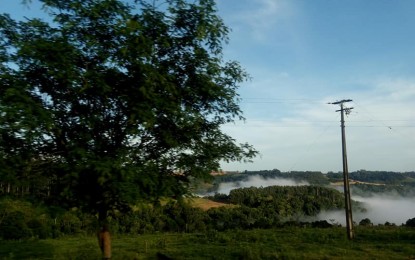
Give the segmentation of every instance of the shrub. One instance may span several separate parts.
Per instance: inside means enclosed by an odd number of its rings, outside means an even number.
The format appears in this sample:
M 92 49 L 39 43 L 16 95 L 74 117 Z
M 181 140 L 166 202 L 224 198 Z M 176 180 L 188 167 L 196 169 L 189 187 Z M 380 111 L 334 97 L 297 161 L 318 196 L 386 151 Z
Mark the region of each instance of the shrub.
M 0 236 L 5 239 L 12 239 L 10 240 L 17 239 L 22 239 L 31 237 L 32 234 L 31 231 L 27 225 L 25 221 L 25 217 L 23 213 L 19 211 L 15 211 L 7 215 L 3 220 L 0 225 Z
M 27 224 L 27 225 L 31 230 L 33 236 L 37 238 L 44 239 L 52 237 L 52 229 L 50 225 L 44 221 L 42 221 L 38 219 L 31 219 Z
M 70 212 L 66 212 L 61 216 L 60 221 L 60 223 L 61 231 L 66 234 L 73 234 L 81 232 L 82 223 L 81 221 L 74 213 Z
M 362 219 L 359 223 L 359 225 L 364 226 L 373 226 L 373 224 L 369 218 L 364 218 L 366 219 Z
M 311 226 L 317 228 L 330 228 L 334 225 L 332 225 L 325 220 L 319 220 L 321 221 L 316 221 L 311 223 Z

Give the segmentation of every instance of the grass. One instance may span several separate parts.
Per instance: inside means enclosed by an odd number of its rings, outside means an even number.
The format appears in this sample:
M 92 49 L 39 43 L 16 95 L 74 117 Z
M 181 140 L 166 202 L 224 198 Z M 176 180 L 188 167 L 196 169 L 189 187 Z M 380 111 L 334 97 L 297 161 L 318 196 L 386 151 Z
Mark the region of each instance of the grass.
M 191 206 L 195 207 L 200 208 L 203 210 L 207 210 L 211 208 L 222 207 L 235 207 L 235 205 L 222 203 L 213 201 L 208 199 L 196 197 L 197 198 L 188 198 L 187 201 Z
M 166 234 L 113 236 L 113 259 L 244 259 L 415 259 L 415 229 L 400 227 L 356 227 L 356 238 L 352 241 L 347 240 L 344 228 L 319 229 L 313 228 L 290 228 L 243 231 L 228 231 L 224 232 L 210 231 L 198 234 Z M 100 254 L 95 237 L 91 236 L 79 236 L 57 239 L 18 241 L 0 241 L 0 259 L 100 259 Z

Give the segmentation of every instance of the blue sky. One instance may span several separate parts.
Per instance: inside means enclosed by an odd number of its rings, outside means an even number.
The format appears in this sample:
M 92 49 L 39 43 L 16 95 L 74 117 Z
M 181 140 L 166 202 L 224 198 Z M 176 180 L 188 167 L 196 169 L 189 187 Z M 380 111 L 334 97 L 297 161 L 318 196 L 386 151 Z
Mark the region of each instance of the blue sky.
M 224 170 L 263 170 L 278 169 L 282 171 L 313 170 L 325 172 L 342 170 L 341 149 L 340 115 L 336 111 L 338 107 L 326 103 L 344 99 L 353 99 L 347 105 L 355 108 L 346 119 L 346 133 L 349 170 L 363 170 L 415 171 L 415 15 L 415 1 L 409 0 L 249 0 L 217 0 L 219 13 L 231 30 L 229 43 L 225 48 L 225 59 L 239 61 L 253 79 L 242 84 L 239 92 L 242 99 L 241 105 L 246 121 L 224 126 L 223 130 L 240 142 L 247 142 L 254 145 L 262 154 L 250 164 L 234 163 L 221 165 Z M 0 0 L 0 12 L 12 13 L 12 17 L 39 15 L 36 0 L 30 8 L 20 5 L 18 0 Z
M 240 89 L 246 122 L 224 127 L 224 130 L 241 142 L 247 141 L 255 146 L 262 154 L 251 164 L 230 163 L 221 165 L 224 170 L 244 170 L 279 169 L 283 171 L 303 170 L 342 171 L 341 140 L 338 107 L 325 103 L 345 99 L 353 99 L 347 105 L 355 108 L 346 119 L 346 134 L 349 170 L 370 170 L 415 171 L 415 15 L 415 1 L 407 0 L 347 0 L 218 0 L 218 7 L 220 14 L 231 29 L 230 42 L 225 51 L 225 58 L 239 60 L 253 78 Z

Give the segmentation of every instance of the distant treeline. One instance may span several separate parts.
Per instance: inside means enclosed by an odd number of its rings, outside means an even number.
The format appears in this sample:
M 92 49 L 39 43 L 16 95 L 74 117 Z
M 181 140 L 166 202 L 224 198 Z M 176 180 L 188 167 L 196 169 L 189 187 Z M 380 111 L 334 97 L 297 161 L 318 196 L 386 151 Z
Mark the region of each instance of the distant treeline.
M 360 171 L 349 172 L 349 178 L 354 181 L 363 182 L 352 186 L 352 190 L 359 195 L 369 195 L 372 193 L 395 193 L 402 196 L 415 196 L 415 172 L 401 172 L 379 171 L 374 171 L 358 170 Z M 250 171 L 236 172 L 230 172 L 223 175 L 219 175 L 214 177 L 213 185 L 207 191 L 211 193 L 217 192 L 221 183 L 236 183 L 250 180 L 254 176 L 258 176 L 267 179 L 273 179 L 277 178 L 288 179 L 298 182 L 306 182 L 312 185 L 327 186 L 331 183 L 339 182 L 343 182 L 343 172 L 330 172 L 326 174 L 316 171 L 298 171 L 282 172 L 276 169 L 273 170 Z
M 272 170 L 250 171 L 236 172 L 232 172 L 227 174 L 215 176 L 215 183 L 226 182 L 234 182 L 247 181 L 250 177 L 255 176 L 259 176 L 265 179 L 280 178 L 291 179 L 295 181 L 306 181 L 310 184 L 319 185 L 325 185 L 329 184 L 329 179 L 323 173 L 314 171 L 298 171 L 282 172 L 277 169 Z
M 360 184 L 356 184 L 351 186 L 351 190 L 353 195 L 355 195 L 365 197 L 369 197 L 375 194 L 380 194 L 393 196 L 410 197 L 415 197 L 415 187 L 412 183 L 412 185 L 406 184 L 408 185 L 380 185 Z
M 356 181 L 375 183 L 397 185 L 402 184 L 415 186 L 415 172 L 408 172 L 400 173 L 402 172 L 379 171 L 374 171 L 358 170 L 360 171 L 349 172 L 349 178 Z M 332 180 L 344 178 L 342 173 L 336 173 L 328 172 L 327 177 Z

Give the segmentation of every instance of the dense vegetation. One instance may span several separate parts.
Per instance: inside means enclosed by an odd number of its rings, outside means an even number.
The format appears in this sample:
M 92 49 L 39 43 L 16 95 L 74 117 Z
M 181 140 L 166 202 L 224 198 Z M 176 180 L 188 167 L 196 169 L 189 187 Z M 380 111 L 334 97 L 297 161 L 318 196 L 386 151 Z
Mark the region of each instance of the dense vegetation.
M 316 186 L 306 186 L 290 187 L 273 186 L 264 188 L 245 188 L 232 190 L 229 195 L 217 194 L 209 198 L 228 204 L 221 207 L 205 210 L 192 206 L 192 199 L 184 200 L 169 200 L 157 205 L 147 204 L 138 204 L 129 213 L 115 212 L 110 218 L 111 228 L 115 234 L 149 234 L 157 232 L 196 232 L 235 230 L 259 228 L 273 228 L 287 226 L 308 226 L 329 227 L 333 225 L 325 221 L 304 222 L 308 217 L 315 216 L 323 210 L 343 209 L 344 205 L 344 199 L 342 194 L 334 189 Z M 97 226 L 97 219 L 94 215 L 85 213 L 76 208 L 68 211 L 63 208 L 47 206 L 22 200 L 3 198 L 0 202 L 0 237 L 4 239 L 39 238 L 56 238 L 66 235 L 95 233 Z M 371 224 L 370 220 L 365 220 L 360 224 L 365 225 Z M 355 204 L 354 210 L 360 210 L 359 205 Z M 412 222 L 408 220 L 407 225 L 412 227 Z
M 223 194 L 216 194 L 210 198 L 227 204 L 227 206 L 205 210 L 192 206 L 191 200 L 165 200 L 158 204 L 142 203 L 135 205 L 129 213 L 115 212 L 110 217 L 110 223 L 114 236 L 114 259 L 144 259 L 162 257 L 170 257 L 184 259 L 241 259 L 308 258 L 344 258 L 344 252 L 348 252 L 350 259 L 355 259 L 364 250 L 365 257 L 370 256 L 378 259 L 403 258 L 412 258 L 415 254 L 413 244 L 415 240 L 415 217 L 406 221 L 405 226 L 399 227 L 390 222 L 374 227 L 370 219 L 362 219 L 356 228 L 357 238 L 354 242 L 347 241 L 344 231 L 336 224 L 325 221 L 316 221 L 306 222 L 304 217 L 312 216 L 323 210 L 343 207 L 344 199 L 342 193 L 332 188 L 320 186 L 272 186 L 263 188 L 244 188 L 232 190 L 229 195 Z M 75 208 L 68 210 L 60 207 L 50 206 L 37 200 L 30 202 L 30 197 L 17 199 L 3 196 L 0 202 L 0 238 L 2 242 L 0 249 L 0 258 L 9 259 L 39 258 L 80 259 L 99 259 L 99 253 L 93 240 L 97 225 L 97 217 Z M 292 243 L 300 243 L 302 248 L 294 247 Z M 22 242 L 12 242 L 7 240 L 19 240 Z
M 214 201 L 217 196 L 224 202 L 235 204 L 258 209 L 262 211 L 270 211 L 271 214 L 276 214 L 281 217 L 286 218 L 298 215 L 314 216 L 323 210 L 339 209 L 344 207 L 344 198 L 342 194 L 336 190 L 317 186 L 295 186 L 291 187 L 285 186 L 271 186 L 269 187 L 259 188 L 255 187 L 247 188 L 235 189 L 230 192 L 229 196 L 220 196 L 222 195 L 213 196 Z
M 324 209 L 338 209 L 342 207 L 343 201 L 341 193 L 335 190 L 321 187 L 305 186 L 301 187 L 270 187 L 262 189 L 253 188 L 233 190 L 229 196 L 218 196 L 213 198 L 221 197 L 222 201 L 234 205 L 230 207 L 212 208 L 206 211 L 192 206 L 187 202 L 182 200 L 176 201 L 171 200 L 161 205 L 140 204 L 128 213 L 115 212 L 110 218 L 110 222 L 113 232 L 124 234 L 139 234 L 159 232 L 203 232 L 207 230 L 248 229 L 279 227 L 284 225 L 289 221 L 298 221 L 305 216 L 314 216 Z M 42 238 L 59 237 L 63 235 L 83 233 L 90 234 L 95 232 L 97 225 L 97 219 L 91 214 L 87 214 L 75 208 L 69 211 L 56 207 L 49 207 L 33 204 L 23 200 L 1 199 L 0 204 L 0 237 L 7 239 L 15 239 L 35 237 Z
M 217 230 L 222 231 L 232 229 L 272 228 L 279 227 L 286 225 L 305 225 L 300 223 L 309 216 L 314 216 L 325 210 L 342 209 L 344 205 L 344 198 L 341 192 L 328 186 L 323 185 L 317 186 L 287 186 L 255 187 L 234 189 L 228 194 L 216 194 L 208 198 L 214 201 L 224 203 L 229 206 L 203 210 L 193 206 L 189 200 L 165 200 L 155 204 L 147 202 L 135 203 L 128 212 L 115 211 L 110 217 L 111 228 L 117 234 L 143 234 L 159 232 L 204 232 L 208 230 Z M 97 219 L 95 215 L 84 212 L 79 208 L 73 207 L 69 210 L 64 207 L 48 204 L 48 200 L 41 200 L 29 193 L 7 193 L 3 188 L 0 203 L 0 236 L 4 239 L 15 239 L 35 237 L 42 238 L 57 238 L 64 235 L 73 234 L 89 234 L 94 233 L 97 227 Z M 375 173 L 376 179 L 391 180 L 394 184 L 397 179 L 403 180 L 400 185 L 374 185 L 363 183 L 352 185 L 353 192 L 357 195 L 364 195 L 389 192 L 394 194 L 407 195 L 414 194 L 411 186 L 402 183 L 410 183 L 412 177 L 397 173 Z M 337 175 L 333 174 L 309 173 L 302 174 L 298 172 L 287 175 L 276 170 L 271 171 L 261 171 L 262 177 L 267 178 L 290 176 L 299 181 L 307 181 L 314 180 L 321 184 L 323 180 L 336 181 Z M 258 172 L 223 175 L 216 178 L 215 183 L 219 180 L 241 180 Z M 354 210 L 361 210 L 362 205 L 355 204 Z M 366 220 L 362 224 L 372 223 Z

